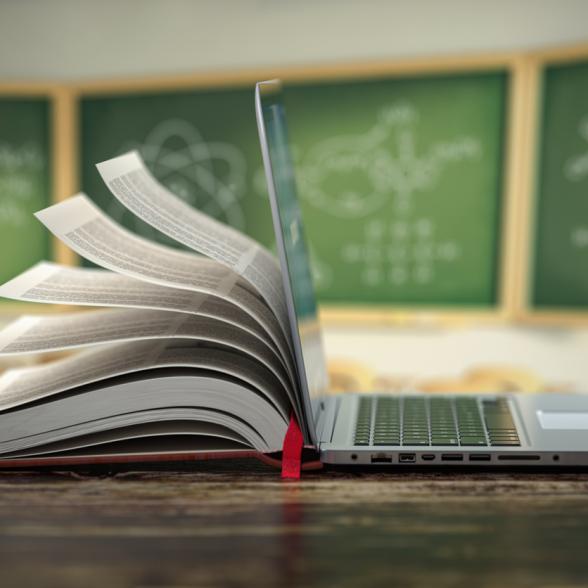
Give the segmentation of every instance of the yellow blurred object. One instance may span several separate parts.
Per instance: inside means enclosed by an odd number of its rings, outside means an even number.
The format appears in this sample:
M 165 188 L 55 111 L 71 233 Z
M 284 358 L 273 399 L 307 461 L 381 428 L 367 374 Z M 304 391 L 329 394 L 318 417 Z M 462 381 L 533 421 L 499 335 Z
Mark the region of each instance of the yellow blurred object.
M 377 392 L 400 393 L 406 391 L 407 388 L 411 387 L 412 382 L 411 378 L 389 375 L 378 375 L 373 382 L 372 391 Z
M 479 366 L 466 371 L 462 377 L 443 377 L 417 380 L 413 377 L 383 374 L 377 375 L 367 366 L 361 363 L 343 360 L 329 362 L 329 373 L 331 381 L 331 392 L 403 392 L 407 390 L 415 390 L 430 393 L 478 393 L 523 392 L 538 392 L 556 389 L 563 391 L 566 387 L 549 385 L 536 374 L 527 369 L 510 366 Z
M 413 388 L 419 391 L 430 393 L 457 393 L 480 392 L 485 392 L 496 391 L 496 389 L 491 390 L 491 386 L 490 382 L 488 388 L 473 388 L 474 385 L 479 386 L 468 379 L 464 377 L 462 378 L 437 378 L 418 382 L 412 386 Z
M 364 392 L 373 390 L 372 385 L 375 378 L 374 372 L 362 363 L 345 360 L 329 361 L 328 369 L 330 380 L 330 390 L 332 393 L 349 392 Z
M 538 392 L 543 391 L 546 387 L 545 382 L 538 376 L 529 370 L 508 366 L 482 366 L 484 367 L 475 368 L 467 372 L 465 378 L 474 386 L 478 386 L 473 391 L 517 392 Z
M 433 379 L 420 382 L 417 386 L 418 390 L 429 392 L 460 392 L 483 393 L 506 392 L 539 392 L 545 390 L 546 384 L 541 378 L 529 370 L 508 366 L 481 366 L 469 370 L 460 378 Z

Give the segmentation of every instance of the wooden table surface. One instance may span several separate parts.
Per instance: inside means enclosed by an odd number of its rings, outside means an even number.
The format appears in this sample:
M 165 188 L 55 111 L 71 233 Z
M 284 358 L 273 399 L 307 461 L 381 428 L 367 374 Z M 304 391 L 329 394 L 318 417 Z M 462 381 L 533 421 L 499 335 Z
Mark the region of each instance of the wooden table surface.
M 588 586 L 588 473 L 542 474 L 488 473 L 451 474 L 326 472 L 306 474 L 301 482 L 282 482 L 276 472 L 262 467 L 246 473 L 235 467 L 206 470 L 126 472 L 106 476 L 65 473 L 0 473 L 0 586 L 108 587 L 269 586 L 307 586 L 490 587 L 565 587 Z

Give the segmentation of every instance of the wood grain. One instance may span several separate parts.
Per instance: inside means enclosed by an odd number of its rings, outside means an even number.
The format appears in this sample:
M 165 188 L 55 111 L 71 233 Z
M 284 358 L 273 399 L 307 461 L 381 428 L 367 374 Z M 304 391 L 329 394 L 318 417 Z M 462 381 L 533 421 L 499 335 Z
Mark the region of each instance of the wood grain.
M 210 463 L 205 470 L 126 472 L 106 476 L 69 473 L 4 473 L 0 475 L 0 560 L 3 586 L 158 586 L 379 586 L 417 586 L 540 587 L 585 586 L 587 582 L 588 474 L 430 473 L 360 473 L 338 472 L 309 473 L 299 482 L 282 482 L 275 471 L 260 465 L 248 472 L 237 464 L 226 468 Z

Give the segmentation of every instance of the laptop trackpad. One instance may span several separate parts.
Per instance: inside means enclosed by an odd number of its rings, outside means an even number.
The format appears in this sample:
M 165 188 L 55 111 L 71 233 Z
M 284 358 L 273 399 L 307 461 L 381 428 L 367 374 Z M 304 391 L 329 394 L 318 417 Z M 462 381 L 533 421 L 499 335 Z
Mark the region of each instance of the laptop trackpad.
M 588 430 L 588 412 L 579 412 L 541 411 L 537 411 L 537 415 L 542 428 L 551 430 L 555 429 L 560 430 Z

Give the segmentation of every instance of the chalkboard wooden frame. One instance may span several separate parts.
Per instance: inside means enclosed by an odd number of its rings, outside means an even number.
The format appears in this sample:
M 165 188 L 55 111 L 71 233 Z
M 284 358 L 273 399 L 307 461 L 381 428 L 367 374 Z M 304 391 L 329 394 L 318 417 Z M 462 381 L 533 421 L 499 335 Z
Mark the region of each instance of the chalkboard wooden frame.
M 527 104 L 523 125 L 525 138 L 523 144 L 523 159 L 521 163 L 521 194 L 520 203 L 516 212 L 520 229 L 516 251 L 515 274 L 516 281 L 513 319 L 523 323 L 554 326 L 588 325 L 588 308 L 582 310 L 561 308 L 545 309 L 534 307 L 532 303 L 532 285 L 534 274 L 535 256 L 533 244 L 537 227 L 535 220 L 539 191 L 538 167 L 540 163 L 540 154 L 542 134 L 543 93 L 543 78 L 546 67 L 554 65 L 565 65 L 580 61 L 588 61 L 588 44 L 553 48 L 534 52 L 528 55 L 526 63 L 526 74 L 528 91 Z
M 73 192 L 71 164 L 73 160 L 73 153 L 75 128 L 74 127 L 72 94 L 66 86 L 38 83 L 5 82 L 0 84 L 0 97 L 22 98 L 39 97 L 46 98 L 51 105 L 50 122 L 50 143 L 49 147 L 50 155 L 51 184 L 48 205 L 55 203 L 70 196 Z M 41 313 L 55 310 L 60 307 L 53 305 L 44 305 L 6 300 L 0 300 L 0 314 L 5 315 L 16 314 L 34 309 L 35 313 Z M 74 254 L 56 238 L 51 238 L 50 260 L 72 266 L 76 260 Z
M 130 80 L 90 81 L 70 86 L 71 95 L 76 101 L 82 98 L 108 94 L 176 91 L 186 89 L 235 87 L 252 85 L 258 80 L 280 77 L 285 83 L 333 80 L 355 80 L 373 78 L 424 76 L 439 74 L 468 73 L 477 74 L 485 71 L 504 70 L 509 74 L 508 95 L 506 109 L 505 151 L 499 244 L 498 283 L 497 304 L 492 308 L 479 308 L 471 307 L 458 309 L 439 306 L 355 306 L 321 305 L 321 317 L 326 323 L 368 324 L 443 323 L 506 322 L 513 317 L 517 295 L 516 267 L 514 263 L 517 244 L 516 207 L 515 193 L 519 190 L 519 177 L 515 172 L 521 165 L 522 142 L 524 138 L 525 102 L 528 80 L 525 56 L 513 54 L 488 55 L 415 59 L 409 60 L 293 67 L 264 68 L 256 70 L 215 72 L 169 77 L 156 77 Z M 79 169 L 79 162 L 73 160 L 68 182 L 79 189 L 79 181 L 74 171 Z M 80 151 L 73 146 L 73 153 L 76 157 Z

